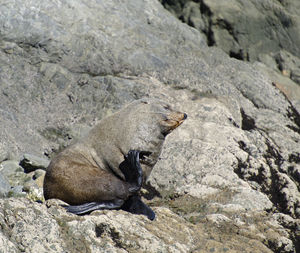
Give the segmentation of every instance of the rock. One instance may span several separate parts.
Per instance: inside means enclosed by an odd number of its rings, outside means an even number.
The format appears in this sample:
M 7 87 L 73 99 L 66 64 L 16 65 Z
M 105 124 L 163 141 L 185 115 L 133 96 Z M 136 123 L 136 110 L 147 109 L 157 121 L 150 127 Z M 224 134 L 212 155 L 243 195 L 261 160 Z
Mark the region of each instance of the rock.
M 6 151 L 4 146 L 3 143 L 0 143 L 0 162 L 1 162 L 7 159 L 8 157 L 7 151 Z
M 208 44 L 220 46 L 225 51 L 229 54 L 240 59 L 247 58 L 251 60 L 257 59 L 258 53 L 269 53 L 276 52 L 282 48 L 298 57 L 300 56 L 300 52 L 298 47 L 300 36 L 299 29 L 300 21 L 297 16 L 299 9 L 299 2 L 291 0 L 284 3 L 273 1 L 263 1 L 259 2 L 251 1 L 245 2 L 237 0 L 233 0 L 225 4 L 221 4 L 217 1 L 211 0 L 205 0 L 195 4 L 196 1 L 186 0 L 180 5 L 175 1 L 170 1 L 162 1 L 168 9 L 170 9 L 185 22 L 203 31 L 207 36 Z
M 10 252 L 15 253 L 19 252 L 19 251 L 16 245 L 15 245 L 6 238 L 8 237 L 5 237 L 5 236 L 2 232 L 1 230 L 0 235 L 0 242 L 1 248 L 3 251 L 4 252 Z
M 7 193 L 9 192 L 11 187 L 8 181 L 2 174 L 1 172 L 0 174 L 0 198 L 5 197 L 9 194 Z
M 18 162 L 14 160 L 7 160 L 0 163 L 0 172 L 7 177 L 13 176 L 16 173 L 22 171 L 23 173 L 23 169 L 20 167 Z
M 291 241 L 282 232 L 281 226 L 275 221 L 271 224 L 265 224 L 266 216 L 256 214 L 257 221 L 253 225 L 253 220 L 240 216 L 247 222 L 236 226 L 234 230 L 229 229 L 232 220 L 224 215 L 209 215 L 207 221 L 195 225 L 185 220 L 166 208 L 160 207 L 155 209 L 157 216 L 156 220 L 152 222 L 140 215 L 132 215 L 123 211 L 113 210 L 96 211 L 90 215 L 81 217 L 68 213 L 60 206 L 61 202 L 52 201 L 48 206 L 30 201 L 24 198 L 12 199 L 0 200 L 0 222 L 3 234 L 10 234 L 10 241 L 4 236 L 0 243 L 1 248 L 9 248 L 20 251 L 37 252 L 63 252 L 67 251 L 74 252 L 126 252 L 130 251 L 147 252 L 169 251 L 176 252 L 187 252 L 191 251 L 198 252 L 220 251 L 239 252 L 274 252 L 262 244 L 265 239 L 261 234 L 265 228 L 273 238 L 270 244 L 279 245 L 286 249 Z M 227 236 L 223 235 L 226 230 Z
M 20 164 L 21 164 L 27 168 L 27 171 L 29 170 L 28 168 L 34 168 L 35 170 L 34 172 L 28 173 L 20 166 L 18 161 L 12 160 L 3 161 L 0 165 L 0 173 L 6 177 L 7 177 L 10 184 L 6 191 L 7 192 L 4 196 L 16 197 L 23 196 L 27 193 L 28 197 L 34 200 L 44 200 L 43 195 L 43 182 L 45 174 L 45 167 L 43 166 L 47 165 L 47 160 L 41 158 L 28 155 L 24 155 L 24 158 Z M 43 168 L 44 170 L 40 169 L 35 168 Z
M 11 187 L 11 188 L 8 194 L 9 197 L 15 197 L 17 198 L 22 197 L 26 197 L 27 195 L 27 194 L 24 190 L 24 186 L 20 185 L 18 185 Z
M 289 78 L 289 76 L 284 76 L 261 63 L 257 62 L 253 64 L 269 77 L 275 87 L 281 91 L 290 101 L 297 110 L 298 111 L 300 111 L 300 89 L 299 85 L 298 85 Z
M 276 54 L 275 55 L 275 59 L 279 69 L 283 74 L 289 77 L 295 82 L 298 84 L 300 84 L 299 80 L 298 79 L 297 74 L 300 70 L 300 58 L 296 57 L 290 53 L 284 50 L 280 50 L 280 52 Z
M 116 111 L 128 102 L 146 96 L 162 99 L 188 114 L 187 120 L 167 137 L 159 161 L 154 168 L 143 194 L 156 213 L 158 218 L 152 223 L 143 217 L 120 211 L 98 211 L 86 216 L 68 215 L 63 208 L 36 203 L 25 198 L 14 197 L 0 200 L 0 218 L 3 242 L 13 250 L 33 252 L 53 252 L 145 251 L 204 252 L 215 251 L 260 252 L 297 252 L 300 244 L 298 233 L 300 202 L 298 177 L 300 132 L 300 115 L 295 101 L 297 92 L 290 86 L 279 85 L 289 76 L 283 76 L 280 80 L 259 63 L 247 63 L 228 57 L 221 49 L 206 46 L 206 38 L 196 30 L 180 22 L 166 11 L 158 1 L 140 0 L 121 1 L 109 0 L 99 4 L 96 0 L 62 1 L 46 1 L 17 0 L 0 6 L 0 122 L 0 137 L 6 153 L 16 156 L 13 160 L 20 161 L 26 153 L 42 158 L 43 153 L 50 158 L 82 135 L 100 119 Z M 13 187 L 23 186 L 27 191 L 26 198 L 42 202 L 42 174 L 39 166 L 28 168 L 33 172 L 16 171 L 9 179 Z M 256 6 L 251 1 L 246 3 L 251 13 L 263 3 L 271 14 L 279 6 L 279 2 L 272 6 L 264 1 Z M 280 219 L 273 214 L 287 215 L 289 219 Z M 214 10 L 218 10 L 220 6 L 214 1 Z M 241 15 L 246 16 L 247 10 L 242 10 Z M 275 39 L 272 50 L 278 46 Z M 200 26 L 207 25 L 196 20 Z
M 230 56 L 242 60 L 254 62 L 258 60 L 263 62 L 273 69 L 282 71 L 283 75 L 288 75 L 295 82 L 300 84 L 298 74 L 300 67 L 300 50 L 298 45 L 300 44 L 300 34 L 299 1 L 295 0 L 282 1 L 268 0 L 258 1 L 252 0 L 247 2 L 238 0 L 227 1 L 223 4 L 216 0 L 206 0 L 202 1 L 186 0 L 181 1 L 171 0 L 166 1 L 161 0 L 164 6 L 180 19 L 184 22 L 194 27 L 205 35 L 209 46 L 218 46 Z
M 29 174 L 24 173 L 24 169 L 20 166 L 18 161 L 14 160 L 7 160 L 0 163 L 0 171 L 8 180 L 12 187 L 13 186 L 22 185 L 26 182 L 31 179 L 31 176 L 27 175 Z
M 7 160 L 0 163 L 0 172 L 3 176 L 2 178 L 6 180 L 4 176 L 8 178 L 8 180 L 12 187 L 9 185 L 5 188 L 7 193 L 3 196 L 9 195 L 11 197 L 23 196 L 27 193 L 30 198 L 36 200 L 43 200 L 43 182 L 45 174 L 45 167 L 48 163 L 48 160 L 41 158 L 25 154 L 23 160 L 19 163 L 28 169 L 26 171 L 20 166 L 18 161 L 12 160 Z M 34 169 L 34 172 L 28 173 L 30 170 Z M 3 181 L 4 186 L 5 184 L 6 181 Z M 36 169 L 38 168 L 44 168 L 42 169 Z
M 24 169 L 25 173 L 27 173 L 40 169 L 46 170 L 49 164 L 49 160 L 44 158 L 39 157 L 34 155 L 28 154 L 24 154 L 24 156 L 20 163 L 20 164 Z
M 43 183 L 45 175 L 46 174 L 44 170 L 39 169 L 35 171 L 34 176 L 35 183 L 39 186 L 38 187 L 42 188 L 43 187 Z
M 22 183 L 23 187 L 22 188 L 23 192 L 26 192 L 28 198 L 34 201 L 39 201 L 44 202 L 45 200 L 43 194 L 43 183 L 46 171 L 42 169 L 38 169 L 34 171 L 27 174 L 27 179 Z
M 19 166 L 19 162 L 14 160 L 7 160 L 0 163 L 0 173 L 5 180 L 6 180 L 9 185 L 8 189 L 7 187 L 7 193 L 3 196 L 16 197 L 20 197 L 20 196 L 24 197 L 26 194 L 23 190 L 23 186 L 25 182 L 29 180 L 28 176 L 25 174 L 23 168 Z
M 299 84 L 300 84 L 300 69 L 294 69 L 296 70 L 292 70 L 291 73 L 291 79 L 295 82 Z
M 43 183 L 45 175 L 45 170 L 39 169 L 32 172 L 27 175 L 31 178 L 30 179 L 23 183 L 23 191 L 27 193 L 28 198 L 35 201 L 39 201 L 44 202 L 43 189 Z

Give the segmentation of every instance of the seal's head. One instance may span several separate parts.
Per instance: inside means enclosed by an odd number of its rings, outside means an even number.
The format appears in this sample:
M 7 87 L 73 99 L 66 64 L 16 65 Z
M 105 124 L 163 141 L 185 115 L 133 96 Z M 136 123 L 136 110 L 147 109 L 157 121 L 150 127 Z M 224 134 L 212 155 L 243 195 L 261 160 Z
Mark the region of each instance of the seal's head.
M 142 129 L 147 123 L 148 127 L 148 132 L 141 133 L 141 136 L 145 136 L 149 134 L 149 129 L 153 134 L 154 128 L 157 132 L 159 131 L 164 137 L 180 125 L 187 118 L 187 114 L 172 109 L 170 105 L 163 101 L 151 98 L 145 98 L 134 102 L 136 109 L 133 115 L 129 119 L 131 120 L 136 117 L 139 121 L 140 124 L 136 124 L 137 129 Z

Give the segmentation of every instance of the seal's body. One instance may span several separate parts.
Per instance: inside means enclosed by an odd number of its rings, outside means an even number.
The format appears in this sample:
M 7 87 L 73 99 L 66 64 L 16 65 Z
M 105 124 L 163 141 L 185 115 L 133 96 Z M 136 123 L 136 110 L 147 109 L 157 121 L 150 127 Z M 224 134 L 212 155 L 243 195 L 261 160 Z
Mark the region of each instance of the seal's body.
M 137 100 L 118 112 L 102 120 L 83 138 L 74 144 L 68 147 L 57 155 L 51 162 L 47 169 L 44 184 L 44 193 L 45 199 L 56 198 L 60 199 L 71 205 L 80 205 L 80 212 L 76 208 L 68 210 L 75 213 L 83 213 L 93 210 L 107 208 L 119 208 L 132 196 L 137 194 L 140 189 L 143 178 L 146 179 L 149 175 L 159 156 L 165 136 L 182 123 L 186 116 L 186 114 L 172 110 L 169 105 L 161 101 L 154 99 L 148 98 Z M 136 203 L 136 196 L 128 201 Z M 132 211 L 129 206 L 127 210 Z M 128 207 L 128 203 L 124 206 Z

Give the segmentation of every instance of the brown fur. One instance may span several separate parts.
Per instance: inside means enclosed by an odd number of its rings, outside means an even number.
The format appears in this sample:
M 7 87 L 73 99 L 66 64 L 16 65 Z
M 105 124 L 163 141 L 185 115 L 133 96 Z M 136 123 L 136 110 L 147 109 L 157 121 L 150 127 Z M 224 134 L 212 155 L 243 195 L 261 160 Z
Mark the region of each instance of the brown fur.
M 165 103 L 161 101 L 149 98 L 135 101 L 120 111 L 102 120 L 90 131 L 88 135 L 59 153 L 51 162 L 47 170 L 44 182 L 44 193 L 45 199 L 56 198 L 60 199 L 72 205 L 76 205 L 91 202 L 100 202 L 106 200 L 120 199 L 125 200 L 130 196 L 128 183 L 124 181 L 124 176 L 119 168 L 119 164 L 124 160 L 124 156 L 130 150 L 138 150 L 151 152 L 151 155 L 144 160 L 140 161 L 143 169 L 145 178 L 149 175 L 159 156 L 165 136 L 182 123 L 186 116 L 185 114 L 174 111 Z

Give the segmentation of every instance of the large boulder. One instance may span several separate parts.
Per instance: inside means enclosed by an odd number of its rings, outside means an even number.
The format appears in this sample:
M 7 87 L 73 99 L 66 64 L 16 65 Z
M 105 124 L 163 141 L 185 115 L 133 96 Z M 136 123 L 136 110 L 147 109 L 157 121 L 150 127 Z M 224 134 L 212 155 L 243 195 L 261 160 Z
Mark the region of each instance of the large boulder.
M 259 1 L 253 0 L 246 1 L 240 0 L 233 0 L 221 2 L 217 0 L 204 0 L 200 1 L 192 0 L 161 0 L 164 6 L 180 19 L 184 22 L 194 27 L 206 36 L 208 45 L 220 47 L 223 50 L 231 57 L 250 62 L 258 61 L 262 62 L 272 69 L 276 70 L 294 81 L 295 83 L 300 84 L 300 12 L 300 2 L 296 0 L 279 1 L 273 0 L 263 0 Z
M 95 0 L 63 1 L 43 1 L 18 0 L 0 5 L 0 109 L 0 159 L 5 160 L 5 173 L 10 176 L 10 184 L 16 188 L 20 186 L 26 193 L 27 198 L 19 198 L 13 193 L 11 198 L 0 200 L 1 245 L 9 252 L 27 251 L 32 252 L 101 252 L 105 251 L 118 252 L 134 251 L 155 252 L 221 251 L 240 252 L 295 252 L 299 250 L 300 202 L 299 184 L 300 172 L 300 116 L 296 105 L 280 86 L 280 80 L 271 79 L 262 65 L 242 62 L 229 57 L 221 50 L 207 46 L 205 37 L 196 30 L 182 23 L 168 13 L 158 1 L 144 0 L 131 0 L 123 2 L 112 0 L 101 2 Z M 161 156 L 142 192 L 157 214 L 157 220 L 151 223 L 143 217 L 119 211 L 98 211 L 89 216 L 78 217 L 67 213 L 56 205 L 34 203 L 35 199 L 43 202 L 41 191 L 44 165 L 50 157 L 85 133 L 100 119 L 122 107 L 126 103 L 145 96 L 162 99 L 188 114 L 188 120 L 167 137 Z M 13 164 L 18 176 L 14 184 L 14 173 L 8 171 L 8 164 Z M 26 176 L 21 177 L 19 163 L 23 169 Z

